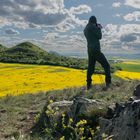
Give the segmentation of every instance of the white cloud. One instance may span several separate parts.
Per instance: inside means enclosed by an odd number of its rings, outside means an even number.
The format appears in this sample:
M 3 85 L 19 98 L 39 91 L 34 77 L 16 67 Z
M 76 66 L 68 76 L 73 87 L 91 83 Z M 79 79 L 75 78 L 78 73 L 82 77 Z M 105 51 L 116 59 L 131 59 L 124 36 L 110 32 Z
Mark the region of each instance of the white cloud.
M 136 11 L 132 13 L 130 13 L 124 16 L 124 19 L 127 21 L 140 21 L 140 11 Z
M 71 29 L 74 29 L 75 27 L 71 22 L 70 24 L 67 20 L 65 21 L 64 22 L 60 24 L 55 27 L 55 30 L 61 32 L 65 32 Z
M 115 38 L 113 39 L 119 38 L 124 35 L 133 34 L 140 34 L 140 25 L 138 24 L 129 24 L 119 25 L 110 24 L 106 25 L 106 26 L 104 30 L 104 36 L 108 36 L 113 38 L 111 39 Z
M 15 35 L 19 34 L 19 31 L 15 30 L 16 29 L 8 28 L 10 29 L 6 29 L 5 32 L 6 34 L 11 35 Z
M 44 38 L 44 40 L 50 41 L 54 41 L 55 39 L 59 38 L 59 34 L 57 33 L 51 32 L 53 33 L 48 33 Z
M 118 14 L 118 13 L 114 16 L 117 17 L 121 17 L 121 14 Z
M 62 27 L 58 30 L 66 31 L 72 28 L 74 27 L 72 26 L 81 26 L 85 25 L 85 21 L 81 20 L 75 15 L 80 14 L 91 12 L 91 8 L 89 6 L 85 5 L 80 5 L 76 7 L 73 7 L 69 9 L 66 9 L 64 5 L 64 0 L 31 0 L 33 1 L 25 0 L 7 0 L 5 1 L 0 2 L 0 17 L 1 17 L 6 21 L 13 24 L 17 27 L 22 28 L 37 28 L 46 26 L 57 26 Z M 0 25 L 2 21 L 0 19 Z
M 140 47 L 140 25 L 138 24 L 129 24 L 119 25 L 109 24 L 105 27 L 103 35 L 103 39 L 101 41 L 102 47 L 103 45 L 103 50 L 106 51 L 110 50 L 114 51 L 116 50 L 120 51 L 127 50 L 127 48 L 129 48 L 128 51 L 129 52 L 133 51 L 138 52 L 139 52 L 139 49 L 138 44 Z
M 112 8 L 113 7 L 117 8 L 121 6 L 121 3 L 119 2 L 115 2 L 112 4 Z
M 140 9 L 140 0 L 125 0 L 125 5 L 135 8 L 136 8 Z
M 10 23 L 9 20 L 3 17 L 0 17 L 0 27 L 2 27 L 7 25 L 11 25 L 11 21 Z
M 85 5 L 80 5 L 77 7 L 72 7 L 70 8 L 70 12 L 73 14 L 79 14 L 88 13 L 92 11 L 92 10 L 89 6 Z
M 49 33 L 41 40 L 39 40 L 33 41 L 40 44 L 45 49 L 48 51 L 56 51 L 60 53 L 73 53 L 71 52 L 80 53 L 85 52 L 86 54 L 86 41 L 84 37 L 83 36 L 76 33 L 75 34 L 67 35 L 55 33 L 51 32 L 53 33 Z
M 112 37 L 116 36 L 118 29 L 118 25 L 111 24 L 107 24 L 104 30 L 103 31 L 105 36 L 112 36 Z
M 140 33 L 140 24 L 123 24 L 125 25 L 121 25 L 120 28 L 119 33 L 120 35 L 125 34 L 129 34 L 133 33 L 138 34 Z

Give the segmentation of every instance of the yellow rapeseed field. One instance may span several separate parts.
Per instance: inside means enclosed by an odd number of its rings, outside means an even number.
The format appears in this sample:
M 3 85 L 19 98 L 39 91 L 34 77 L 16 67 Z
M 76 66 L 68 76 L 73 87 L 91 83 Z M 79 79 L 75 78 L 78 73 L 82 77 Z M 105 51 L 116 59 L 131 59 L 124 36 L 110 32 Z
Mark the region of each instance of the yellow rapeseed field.
M 140 73 L 138 72 L 134 72 L 122 71 L 118 71 L 114 73 L 116 74 L 115 75 L 123 79 L 127 80 L 131 80 L 135 79 L 136 80 L 140 80 Z
M 85 83 L 86 77 L 86 71 L 84 70 L 78 70 L 70 68 L 61 67 L 57 66 L 42 66 L 36 65 L 12 64 L 8 64 L 0 63 L 0 82 L 1 80 L 0 87 L 0 96 L 12 95 L 16 95 L 28 93 L 36 93 L 42 91 L 47 92 L 45 91 L 62 89 L 70 87 L 76 87 L 84 85 L 86 85 L 86 81 Z M 94 82 L 95 83 L 97 84 L 105 82 L 104 81 L 104 76 L 95 75 L 93 76 Z
M 81 86 L 86 85 L 86 70 L 79 70 L 57 66 L 45 66 L 22 64 L 8 64 L 0 63 L 0 82 L 1 80 L 0 89 L 0 97 L 8 95 L 16 95 L 29 93 L 33 93 L 44 92 L 52 90 L 57 90 L 72 87 L 77 87 Z M 126 80 L 131 79 L 135 79 L 140 80 L 140 73 L 136 72 L 120 71 L 118 71 L 113 74 L 115 75 Z M 95 74 L 92 78 L 94 79 L 94 84 L 99 84 L 104 83 L 104 75 L 99 75 Z

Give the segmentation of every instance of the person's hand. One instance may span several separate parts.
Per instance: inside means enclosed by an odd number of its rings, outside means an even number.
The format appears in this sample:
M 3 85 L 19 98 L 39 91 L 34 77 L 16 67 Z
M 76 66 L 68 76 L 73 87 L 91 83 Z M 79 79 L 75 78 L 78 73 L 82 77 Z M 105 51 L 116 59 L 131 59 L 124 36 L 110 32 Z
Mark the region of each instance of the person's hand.
M 101 29 L 103 28 L 102 25 L 97 23 L 97 27 Z

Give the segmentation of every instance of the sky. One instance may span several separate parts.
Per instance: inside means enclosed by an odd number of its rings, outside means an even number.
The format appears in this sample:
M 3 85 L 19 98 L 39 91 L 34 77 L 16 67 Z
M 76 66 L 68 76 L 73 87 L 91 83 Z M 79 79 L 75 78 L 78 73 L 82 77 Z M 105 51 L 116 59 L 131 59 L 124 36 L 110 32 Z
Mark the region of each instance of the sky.
M 103 36 L 101 43 L 101 47 L 103 52 L 107 54 L 109 53 L 114 54 L 131 54 L 140 53 L 140 0 L 0 0 L 0 44 L 10 47 L 22 42 L 27 41 L 33 42 L 48 51 L 53 51 L 57 52 L 61 54 L 79 54 L 84 56 L 87 52 L 87 44 L 84 36 L 83 31 L 87 23 L 90 16 L 94 15 L 97 17 L 98 23 L 102 24 L 103 28 L 102 30 Z

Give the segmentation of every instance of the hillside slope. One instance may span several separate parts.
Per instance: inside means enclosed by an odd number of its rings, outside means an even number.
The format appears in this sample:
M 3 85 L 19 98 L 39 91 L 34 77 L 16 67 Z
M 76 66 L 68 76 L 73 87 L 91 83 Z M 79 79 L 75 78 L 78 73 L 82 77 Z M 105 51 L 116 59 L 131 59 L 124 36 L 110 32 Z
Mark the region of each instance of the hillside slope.
M 14 54 L 12 55 L 16 54 L 20 54 L 18 53 L 22 54 L 23 53 L 25 55 L 34 56 L 38 56 L 36 55 L 42 54 L 43 55 L 48 53 L 39 47 L 29 42 L 24 42 L 22 43 L 21 43 L 17 45 L 6 50 L 5 52 L 9 54 Z
M 3 62 L 19 63 L 33 63 L 33 64 L 38 60 L 42 58 L 46 55 L 47 55 L 47 52 L 42 49 L 39 47 L 29 42 L 24 42 L 22 43 L 21 43 L 13 47 L 9 48 L 4 51 L 0 52 L 0 61 Z
M 71 58 L 63 56 L 58 55 L 60 54 L 54 53 L 49 53 L 38 46 L 32 43 L 28 42 L 24 42 L 12 47 L 7 49 L 7 50 L 0 52 L 0 62 L 17 63 L 35 64 L 45 64 L 61 66 L 70 67 L 74 68 L 85 69 L 87 66 L 87 60 L 85 59 Z

